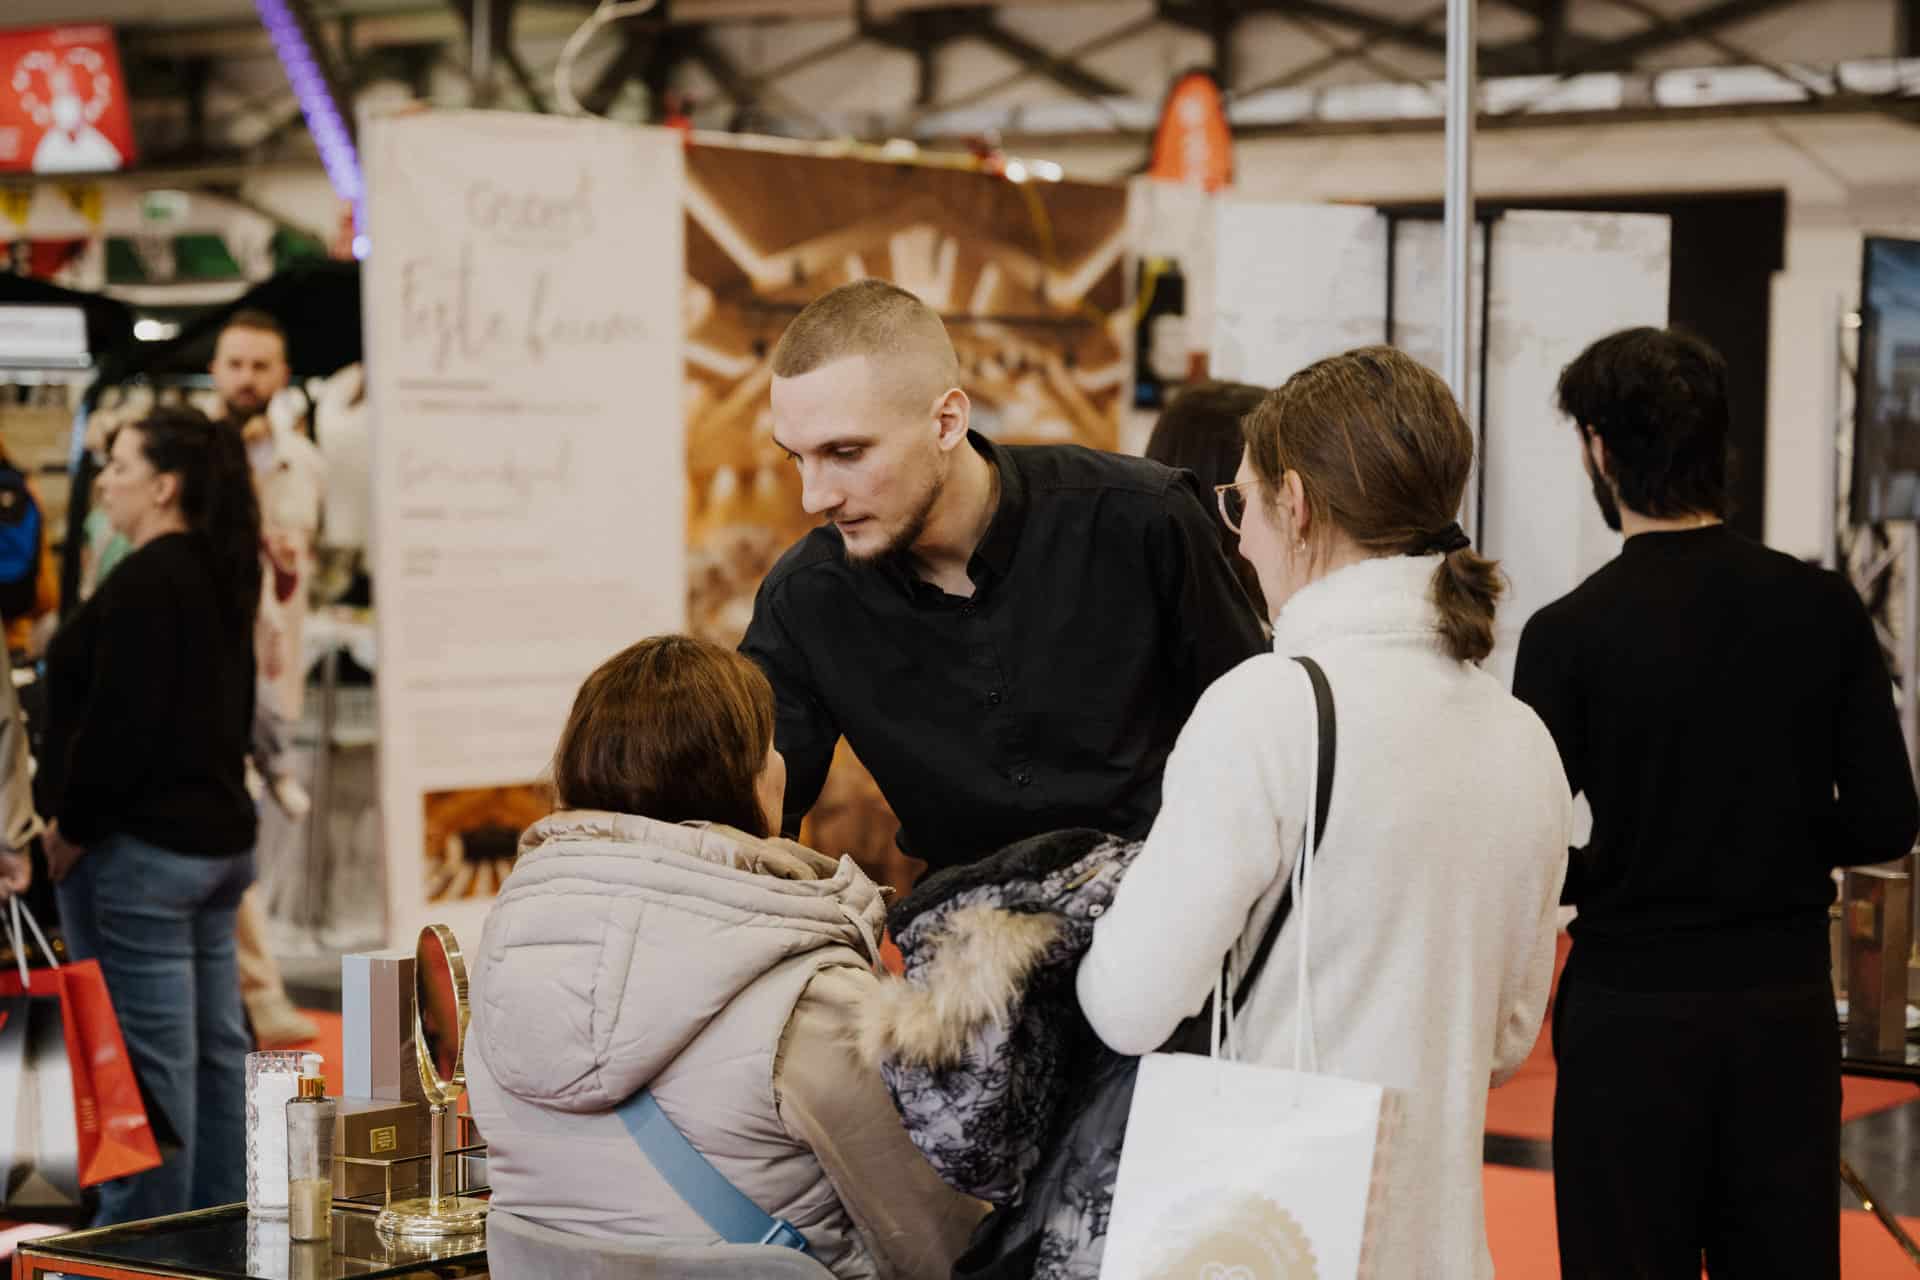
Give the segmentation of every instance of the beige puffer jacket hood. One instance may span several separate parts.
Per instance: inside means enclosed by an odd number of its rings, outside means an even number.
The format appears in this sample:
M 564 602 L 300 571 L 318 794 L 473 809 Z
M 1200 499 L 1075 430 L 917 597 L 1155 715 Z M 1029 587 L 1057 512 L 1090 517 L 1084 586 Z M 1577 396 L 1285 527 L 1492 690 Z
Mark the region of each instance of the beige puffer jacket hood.
M 574 811 L 550 816 L 524 833 L 518 865 L 490 915 L 474 970 L 473 1037 L 495 1082 L 507 1093 L 556 1110 L 581 1113 L 608 1111 L 654 1080 L 739 994 L 777 965 L 827 947 L 850 947 L 872 961 L 886 916 L 881 890 L 847 857 L 836 861 L 788 841 L 756 839 L 729 827 L 666 824 L 628 815 Z

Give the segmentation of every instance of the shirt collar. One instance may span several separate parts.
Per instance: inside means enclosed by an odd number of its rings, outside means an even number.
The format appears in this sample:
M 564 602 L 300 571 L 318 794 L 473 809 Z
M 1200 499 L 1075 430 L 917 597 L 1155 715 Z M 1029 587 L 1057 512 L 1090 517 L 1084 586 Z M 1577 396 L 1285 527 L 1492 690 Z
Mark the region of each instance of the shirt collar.
M 1029 499 L 1027 485 L 1011 453 L 978 432 L 969 430 L 968 443 L 995 467 L 998 478 L 998 499 L 995 512 L 969 564 L 969 572 L 978 586 L 982 582 L 982 568 L 998 577 L 1004 577 L 1010 569 L 1027 513 Z
M 1693 548 L 1716 543 L 1729 534 L 1730 527 L 1723 521 L 1694 528 L 1643 532 L 1625 539 L 1622 545 L 1622 555 L 1640 557 L 1665 553 L 1683 553 Z
M 977 589 L 1008 574 L 1028 510 L 1028 487 L 1012 454 L 977 431 L 970 430 L 966 442 L 995 468 L 998 479 L 998 498 L 995 511 L 981 540 L 970 559 L 967 570 Z M 907 594 L 917 597 L 928 592 L 939 596 L 939 589 L 919 578 L 903 555 L 890 557 L 878 567 L 881 573 Z

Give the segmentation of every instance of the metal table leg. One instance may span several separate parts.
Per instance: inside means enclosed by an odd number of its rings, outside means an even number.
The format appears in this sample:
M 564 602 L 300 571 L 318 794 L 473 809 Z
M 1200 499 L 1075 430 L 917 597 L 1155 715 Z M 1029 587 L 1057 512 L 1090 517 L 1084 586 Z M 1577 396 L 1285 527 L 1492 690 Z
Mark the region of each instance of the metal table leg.
M 1841 1178 L 1860 1200 L 1864 1208 L 1874 1216 L 1901 1247 L 1916 1268 L 1920 1270 L 1920 1248 L 1906 1232 L 1896 1217 L 1886 1209 L 1851 1164 L 1843 1157 L 1840 1163 Z

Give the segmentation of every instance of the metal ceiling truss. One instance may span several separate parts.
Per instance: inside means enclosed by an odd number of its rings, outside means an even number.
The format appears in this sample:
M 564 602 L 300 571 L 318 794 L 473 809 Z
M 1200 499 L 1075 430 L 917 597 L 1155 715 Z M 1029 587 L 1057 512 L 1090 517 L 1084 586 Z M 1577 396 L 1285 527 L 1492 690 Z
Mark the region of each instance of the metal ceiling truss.
M 1439 60 L 1445 53 L 1444 4 L 1435 5 L 1410 20 L 1397 20 L 1331 0 L 1158 0 L 1150 17 L 1132 20 L 1064 52 L 1044 48 L 1007 25 L 993 6 L 978 4 L 926 5 L 896 9 L 884 17 L 870 16 L 871 0 L 856 4 L 856 33 L 759 76 L 717 74 L 709 55 L 696 58 L 737 110 L 760 110 L 763 97 L 783 76 L 849 51 L 864 40 L 914 55 L 918 72 L 914 120 L 969 107 L 1029 78 L 1043 79 L 1087 103 L 1108 104 L 1133 94 L 1087 66 L 1085 59 L 1164 24 L 1207 36 L 1214 73 L 1238 96 L 1306 84 L 1345 63 L 1362 62 L 1386 80 L 1417 83 L 1416 78 L 1375 56 L 1393 47 Z M 1535 23 L 1534 34 L 1478 50 L 1482 77 L 1550 76 L 1565 79 L 1592 72 L 1629 72 L 1642 58 L 1691 41 L 1706 44 L 1733 60 L 1738 52 L 1720 36 L 1728 28 L 1782 9 L 1794 0 L 1708 0 L 1683 14 L 1667 15 L 1635 0 L 1619 5 L 1641 15 L 1644 29 L 1608 40 L 1581 36 L 1569 28 L 1570 0 L 1497 0 Z M 1243 87 L 1235 37 L 1241 22 L 1255 15 L 1279 15 L 1328 48 L 1325 54 L 1276 79 Z M 947 45 L 960 40 L 978 41 L 1009 58 L 1019 69 L 990 85 L 944 100 L 938 90 L 939 55 Z M 1898 0 L 1911 20 L 1907 43 L 1920 42 L 1920 0 Z M 669 13 L 658 25 L 669 32 L 682 23 Z M 1742 54 L 1739 60 L 1758 67 L 1771 64 Z M 1356 38 L 1342 45 L 1327 29 Z
M 732 106 L 731 125 L 801 136 L 889 133 L 935 138 L 986 130 L 1029 138 L 1146 132 L 1153 106 L 1088 65 L 1087 59 L 1165 26 L 1205 36 L 1212 65 L 1236 110 L 1236 130 L 1294 133 L 1436 127 L 1423 110 L 1300 110 L 1294 97 L 1349 62 L 1367 66 L 1385 83 L 1367 91 L 1430 94 L 1428 82 L 1387 60 L 1395 49 L 1431 63 L 1445 56 L 1444 2 L 1401 20 L 1332 0 L 1157 0 L 1152 10 L 1062 50 L 1044 47 L 1005 22 L 1003 12 L 1019 5 L 915 0 L 808 0 L 758 6 L 745 0 L 663 0 L 652 12 L 608 28 L 617 49 L 579 94 L 586 109 L 605 114 L 630 82 L 640 81 L 655 119 L 683 67 L 696 66 Z M 1847 85 L 1839 73 L 1770 63 L 1726 38 L 1727 29 L 1782 9 L 1794 0 L 1698 0 L 1690 11 L 1667 15 L 1642 0 L 1607 0 L 1644 20 L 1641 30 L 1608 39 L 1580 35 L 1569 20 L 1573 0 L 1493 0 L 1534 23 L 1530 35 L 1479 48 L 1480 73 L 1489 83 L 1489 127 L 1709 112 L 1738 114 L 1746 110 L 1884 111 L 1911 121 L 1915 105 L 1909 80 L 1869 93 Z M 527 65 L 515 45 L 515 34 L 550 35 L 578 22 L 570 12 L 519 6 L 516 0 L 444 0 L 445 9 L 341 18 L 338 47 L 356 55 L 329 57 L 328 72 L 339 83 L 350 64 L 355 88 L 372 74 L 391 73 L 393 55 L 408 53 L 409 79 L 421 87 L 430 63 L 420 57 L 433 44 L 473 43 L 475 12 L 484 16 L 488 75 L 475 92 L 484 99 L 497 61 L 532 108 L 547 110 L 544 78 Z M 897 117 L 826 118 L 781 90 L 782 81 L 866 44 L 910 53 L 917 71 L 914 105 Z M 1793 89 L 1768 86 L 1754 103 L 1663 101 L 1655 77 L 1633 71 L 1640 60 L 1691 42 Z M 742 68 L 714 35 L 725 23 L 852 16 L 854 30 L 757 73 Z M 204 98 L 206 75 L 184 72 L 182 65 L 245 48 L 251 33 L 229 27 L 144 31 L 122 33 L 128 60 L 171 64 L 169 80 Z M 1281 17 L 1326 51 L 1275 77 L 1241 84 L 1253 71 L 1236 50 L 1239 27 L 1256 14 Z M 942 96 L 941 52 L 959 40 L 985 45 L 1015 64 L 1008 74 L 964 93 Z M 1073 101 L 993 114 L 971 109 L 1032 78 L 1050 82 Z M 1920 58 L 1920 0 L 1898 0 L 1893 54 Z M 1619 98 L 1595 104 L 1582 92 L 1598 73 L 1621 73 Z M 204 107 L 188 107 L 193 148 L 205 150 Z M 318 46 L 320 23 L 297 1 Z M 1511 85 L 1501 104 L 1490 93 L 1504 77 Z M 1539 104 L 1571 97 L 1575 104 L 1548 111 Z

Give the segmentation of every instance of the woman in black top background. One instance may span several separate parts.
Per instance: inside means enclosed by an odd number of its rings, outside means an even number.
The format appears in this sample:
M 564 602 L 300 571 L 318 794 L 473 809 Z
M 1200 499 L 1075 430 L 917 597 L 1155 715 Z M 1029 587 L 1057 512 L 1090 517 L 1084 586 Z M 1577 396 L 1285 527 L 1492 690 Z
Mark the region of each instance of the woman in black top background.
M 144 1218 L 244 1199 L 244 1058 L 250 1047 L 234 958 L 234 911 L 253 874 L 256 815 L 243 780 L 256 685 L 252 632 L 261 585 L 259 513 L 241 437 L 188 409 L 164 409 L 116 434 L 101 484 L 101 501 L 113 525 L 135 548 L 54 640 L 48 655 L 49 730 L 40 782 L 40 808 L 52 820 L 46 844 L 68 943 L 75 957 L 99 959 L 156 1127 L 181 1143 L 159 1169 L 102 1185 L 98 1225 Z
M 1157 420 L 1143 453 L 1148 459 L 1195 473 L 1203 488 L 1218 495 L 1222 486 L 1233 486 L 1246 446 L 1240 422 L 1263 401 L 1267 389 L 1239 382 L 1203 381 L 1184 388 L 1169 402 Z M 1240 553 L 1238 536 L 1229 529 L 1217 504 L 1213 511 L 1225 554 L 1264 627 L 1270 623 L 1269 611 L 1252 564 Z

